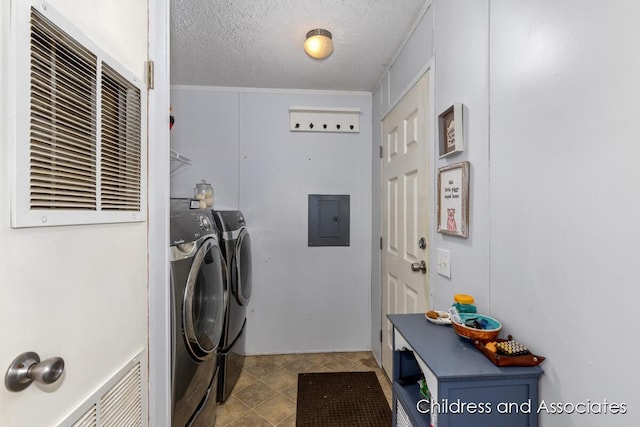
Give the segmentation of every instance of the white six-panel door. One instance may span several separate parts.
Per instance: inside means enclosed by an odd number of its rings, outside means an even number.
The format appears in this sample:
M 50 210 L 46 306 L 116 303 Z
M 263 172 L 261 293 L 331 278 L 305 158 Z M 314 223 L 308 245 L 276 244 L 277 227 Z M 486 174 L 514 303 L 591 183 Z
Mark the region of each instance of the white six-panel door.
M 412 270 L 412 263 L 417 267 L 423 260 L 428 267 L 428 228 L 429 176 L 428 172 L 429 134 L 429 73 L 427 72 L 383 120 L 382 199 L 383 244 L 382 255 L 382 360 L 387 376 L 392 377 L 392 327 L 385 315 L 392 313 L 405 313 L 426 312 L 428 305 L 428 274 Z M 419 241 L 424 238 L 424 245 Z

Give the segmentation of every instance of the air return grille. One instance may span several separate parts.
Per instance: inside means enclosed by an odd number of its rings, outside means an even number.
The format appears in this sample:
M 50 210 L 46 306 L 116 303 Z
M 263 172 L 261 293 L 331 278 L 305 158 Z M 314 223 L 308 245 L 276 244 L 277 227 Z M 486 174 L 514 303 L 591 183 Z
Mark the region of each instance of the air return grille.
M 12 227 L 22 227 L 144 221 L 146 217 L 146 88 L 144 83 L 96 45 L 49 5 L 32 0 L 30 6 L 19 5 L 16 32 L 24 37 L 18 37 L 15 55 L 15 164 L 12 212 Z
M 70 427 L 98 427 L 97 420 L 97 409 L 96 405 L 92 405 L 90 409 L 74 423 Z
M 96 75 L 97 59 L 94 55 L 33 10 L 31 16 L 31 103 L 30 128 L 30 207 L 40 209 L 96 209 Z
M 62 422 L 57 427 L 147 427 L 146 409 L 146 379 L 145 375 L 146 369 L 146 351 L 144 350 L 139 353 L 123 367 Z
M 142 414 L 141 410 L 142 406 L 142 389 L 140 367 L 140 363 L 137 363 L 113 388 L 103 396 L 100 402 L 100 409 L 101 421 L 100 426 L 105 427 L 133 427 L 140 426 L 142 422 Z
M 133 85 L 104 63 L 102 69 L 102 89 L 101 176 L 101 205 L 103 210 L 132 210 L 136 211 L 140 209 L 141 158 L 141 102 L 140 91 Z

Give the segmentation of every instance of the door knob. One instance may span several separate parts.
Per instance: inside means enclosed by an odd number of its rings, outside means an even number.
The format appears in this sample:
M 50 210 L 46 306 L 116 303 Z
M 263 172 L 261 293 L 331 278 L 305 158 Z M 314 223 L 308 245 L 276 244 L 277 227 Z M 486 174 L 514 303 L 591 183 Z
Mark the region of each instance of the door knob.
M 411 264 L 411 270 L 415 272 L 416 272 L 420 271 L 422 274 L 426 274 L 426 269 L 427 271 L 426 264 L 426 263 L 423 259 L 422 261 L 418 263 L 417 262 Z
M 17 392 L 25 389 L 34 381 L 44 384 L 51 384 L 57 381 L 64 371 L 64 360 L 60 357 L 54 357 L 41 361 L 39 355 L 34 352 L 25 352 L 16 357 L 8 369 L 5 376 L 5 384 L 8 390 Z

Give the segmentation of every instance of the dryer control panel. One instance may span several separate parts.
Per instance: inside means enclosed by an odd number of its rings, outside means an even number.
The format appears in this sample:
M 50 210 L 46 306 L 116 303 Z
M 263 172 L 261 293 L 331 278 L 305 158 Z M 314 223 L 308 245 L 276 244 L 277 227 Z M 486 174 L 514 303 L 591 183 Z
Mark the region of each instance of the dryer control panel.
M 198 220 L 200 225 L 201 230 L 206 231 L 210 231 L 212 227 L 212 224 L 210 218 L 204 215 L 200 215 Z
M 204 236 L 211 235 L 217 236 L 210 210 L 202 209 L 204 210 L 172 210 L 170 216 L 170 246 L 181 244 L 187 242 L 193 242 L 198 240 Z
M 218 225 L 222 231 L 233 231 L 238 230 L 246 226 L 245 220 L 243 215 L 241 211 L 228 210 L 226 211 L 215 211 L 216 218 Z

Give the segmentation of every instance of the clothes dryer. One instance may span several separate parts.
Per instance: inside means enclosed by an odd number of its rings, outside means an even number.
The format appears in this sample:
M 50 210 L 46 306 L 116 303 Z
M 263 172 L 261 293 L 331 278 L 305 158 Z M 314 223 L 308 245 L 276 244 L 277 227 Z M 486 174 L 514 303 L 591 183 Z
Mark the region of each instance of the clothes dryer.
M 172 338 L 171 342 L 172 390 L 172 427 L 199 426 L 204 420 L 199 418 L 203 411 L 207 413 L 207 424 L 213 426 L 215 422 L 215 412 L 211 411 L 211 401 L 216 402 L 218 365 L 218 347 L 222 337 L 224 323 L 226 267 L 219 244 L 217 233 L 210 210 L 189 210 L 179 201 L 172 201 L 170 219 L 171 313 Z
M 217 398 L 219 402 L 224 402 L 229 396 L 240 374 L 244 361 L 247 306 L 250 300 L 252 288 L 252 276 L 251 243 L 244 217 L 240 211 L 213 211 L 214 219 L 220 232 L 222 244 L 221 244 L 228 271 L 226 286 L 227 299 L 227 309 L 225 313 L 224 329 L 219 352 L 219 366 L 218 391 Z

